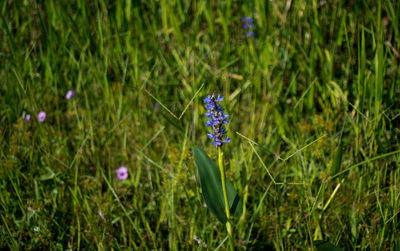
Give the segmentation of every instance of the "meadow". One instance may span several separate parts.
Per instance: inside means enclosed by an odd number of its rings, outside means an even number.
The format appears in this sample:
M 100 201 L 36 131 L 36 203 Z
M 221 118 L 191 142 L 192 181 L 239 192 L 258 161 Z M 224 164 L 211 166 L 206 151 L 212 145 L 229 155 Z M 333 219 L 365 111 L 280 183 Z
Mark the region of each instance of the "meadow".
M 235 250 L 318 250 L 316 240 L 326 241 L 343 250 L 400 250 L 400 35 L 399 30 L 400 2 L 387 0 L 310 1 L 231 1 L 192 1 L 188 0 L 128 1 L 54 1 L 0 0 L 0 250 L 227 250 L 229 241 L 227 231 L 205 204 L 193 155 L 194 145 L 202 148 L 215 161 L 218 153 L 209 138 L 203 99 L 210 94 L 221 94 L 229 122 L 226 126 L 231 141 L 223 146 L 226 173 L 243 201 L 243 215 L 232 219 L 232 242 Z

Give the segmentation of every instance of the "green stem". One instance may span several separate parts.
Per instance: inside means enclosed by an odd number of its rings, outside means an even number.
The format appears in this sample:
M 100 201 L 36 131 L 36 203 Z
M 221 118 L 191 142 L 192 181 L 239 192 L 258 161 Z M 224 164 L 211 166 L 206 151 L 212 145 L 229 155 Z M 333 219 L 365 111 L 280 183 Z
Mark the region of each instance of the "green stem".
M 232 227 L 230 221 L 230 212 L 229 207 L 227 194 L 226 190 L 225 171 L 223 163 L 223 153 L 220 147 L 218 147 L 218 163 L 220 171 L 224 198 L 225 208 L 227 220 L 226 227 L 231 240 L 232 236 Z M 233 249 L 233 246 L 231 242 L 231 246 Z

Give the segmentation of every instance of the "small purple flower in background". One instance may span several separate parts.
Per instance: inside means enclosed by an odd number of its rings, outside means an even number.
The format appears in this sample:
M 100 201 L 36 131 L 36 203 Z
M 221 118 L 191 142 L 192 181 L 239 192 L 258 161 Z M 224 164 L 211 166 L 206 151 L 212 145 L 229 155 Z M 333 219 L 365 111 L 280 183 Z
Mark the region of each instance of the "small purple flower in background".
M 128 169 L 126 167 L 122 166 L 116 170 L 117 178 L 120 180 L 124 180 L 128 178 Z
M 244 29 L 246 29 L 246 36 L 250 38 L 250 37 L 254 37 L 254 26 L 253 19 L 249 16 L 247 17 L 242 18 L 243 26 Z
M 246 34 L 247 37 L 254 37 L 254 31 L 247 31 Z
M 101 210 L 98 211 L 99 216 L 103 219 L 104 222 L 106 222 L 106 220 Z
M 40 111 L 38 114 L 38 118 L 39 122 L 43 122 L 46 118 L 46 113 L 44 111 Z
M 253 22 L 252 18 L 249 16 L 247 17 L 242 18 L 242 22 L 244 23 L 243 28 L 245 29 L 249 29 L 253 28 L 254 25 Z
M 69 90 L 66 95 L 67 96 L 65 96 L 67 100 L 69 100 L 73 97 L 75 96 L 75 91 L 73 90 Z
M 159 110 L 159 104 L 160 103 L 156 102 L 154 104 L 154 109 L 157 113 Z
M 224 110 L 221 105 L 216 104 L 223 101 L 223 96 L 218 95 L 216 98 L 214 93 L 213 95 L 209 95 L 203 100 L 205 104 L 205 108 L 208 110 L 205 114 L 209 119 L 205 126 L 212 127 L 212 131 L 208 135 L 209 138 L 214 140 L 213 145 L 221 147 L 225 143 L 230 142 L 230 138 L 226 137 L 227 131 L 222 125 L 230 123 L 226 119 L 229 115 L 224 114 Z M 225 134 L 225 139 L 222 138 Z
M 207 248 L 207 244 L 204 242 L 199 238 L 195 235 L 194 235 L 193 239 L 200 245 L 201 245 L 205 248 Z
M 27 114 L 24 119 L 26 122 L 30 122 L 31 116 L 30 114 Z

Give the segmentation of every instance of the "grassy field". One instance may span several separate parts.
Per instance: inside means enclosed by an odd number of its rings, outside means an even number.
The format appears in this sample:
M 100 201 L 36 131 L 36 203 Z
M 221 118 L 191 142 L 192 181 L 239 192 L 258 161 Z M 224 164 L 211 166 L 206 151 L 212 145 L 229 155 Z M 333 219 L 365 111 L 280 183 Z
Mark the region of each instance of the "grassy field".
M 226 250 L 228 245 L 226 229 L 205 206 L 193 157 L 193 146 L 198 145 L 215 160 L 217 152 L 208 137 L 203 99 L 212 92 L 224 94 L 223 104 L 229 116 L 228 135 L 232 141 L 224 146 L 227 175 L 244 201 L 244 214 L 233 221 L 233 237 L 235 250 L 313 250 L 314 240 L 325 240 L 345 250 L 400 250 L 400 35 L 399 30 L 400 4 L 396 1 L 293 1 L 200 1 L 178 0 L 140 1 L 0 1 L 0 249 L 7 250 L 204 250 Z M 254 36 L 247 36 L 242 17 L 252 17 Z M 115 172 L 121 165 L 128 168 L 128 180 L 119 180 Z M 67 90 L 75 90 L 75 97 L 66 100 Z M 38 115 L 41 110 L 46 113 L 45 121 L 39 122 Z M 31 115 L 30 122 L 25 121 L 27 113 Z

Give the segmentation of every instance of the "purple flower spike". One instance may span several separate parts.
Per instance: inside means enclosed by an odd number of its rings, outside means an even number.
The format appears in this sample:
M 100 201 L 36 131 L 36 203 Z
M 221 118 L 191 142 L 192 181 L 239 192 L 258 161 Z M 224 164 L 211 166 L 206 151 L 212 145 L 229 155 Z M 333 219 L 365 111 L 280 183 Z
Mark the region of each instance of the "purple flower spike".
M 250 38 L 250 37 L 254 37 L 254 32 L 252 31 L 247 31 L 246 34 L 246 36 Z
M 242 20 L 242 22 L 249 23 L 251 23 L 252 25 L 253 21 L 252 18 L 249 16 L 245 17 L 243 17 Z
M 120 180 L 124 180 L 128 178 L 128 169 L 126 167 L 122 166 L 116 170 L 117 178 Z
M 30 114 L 27 114 L 24 119 L 26 122 L 30 122 L 31 116 Z
M 46 117 L 46 113 L 44 111 L 40 111 L 38 114 L 38 119 L 40 123 L 44 121 L 45 121 Z
M 205 108 L 208 110 L 205 114 L 208 119 L 205 126 L 212 127 L 212 131 L 206 135 L 211 139 L 213 139 L 212 145 L 215 145 L 217 148 L 220 147 L 225 143 L 230 142 L 230 139 L 226 136 L 227 130 L 222 126 L 229 123 L 227 120 L 228 115 L 224 113 L 224 108 L 216 103 L 223 101 L 223 96 L 219 95 L 216 98 L 215 94 L 211 94 L 213 95 L 209 95 L 203 100 L 205 104 Z M 222 139 L 225 134 L 225 140 Z
M 253 37 L 254 37 L 254 26 L 253 19 L 249 16 L 247 17 L 242 18 L 243 26 L 243 27 L 246 31 L 246 36 L 250 38 Z
M 224 143 L 228 143 L 232 140 L 226 136 L 223 142 Z
M 67 100 L 69 100 L 75 96 L 75 91 L 73 90 L 69 90 L 66 95 L 67 96 L 65 96 Z

